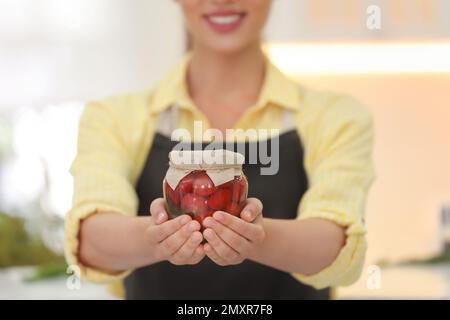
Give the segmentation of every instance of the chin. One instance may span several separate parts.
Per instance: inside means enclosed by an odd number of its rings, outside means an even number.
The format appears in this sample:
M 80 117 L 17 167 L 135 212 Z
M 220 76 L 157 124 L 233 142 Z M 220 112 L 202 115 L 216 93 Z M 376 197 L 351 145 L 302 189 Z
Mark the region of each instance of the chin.
M 206 47 L 215 52 L 226 54 L 234 54 L 239 53 L 243 51 L 251 45 L 248 41 L 243 41 L 240 39 L 222 39 L 221 41 L 217 41 L 217 39 L 213 40 L 215 41 L 212 41 L 205 43 L 205 47 Z

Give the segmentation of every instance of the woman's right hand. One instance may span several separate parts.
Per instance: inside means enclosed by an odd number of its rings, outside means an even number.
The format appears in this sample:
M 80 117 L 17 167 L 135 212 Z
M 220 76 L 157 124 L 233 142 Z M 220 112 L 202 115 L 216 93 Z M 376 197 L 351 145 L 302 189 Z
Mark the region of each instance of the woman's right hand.
M 191 265 L 199 263 L 204 257 L 205 253 L 201 244 L 203 237 L 202 233 L 199 231 L 201 227 L 199 223 L 187 215 L 183 215 L 168 221 L 168 214 L 165 205 L 165 201 L 162 197 L 153 201 L 150 206 L 151 220 L 150 226 L 146 228 L 146 238 L 151 244 L 154 257 L 156 261 L 164 261 L 166 260 L 175 265 Z
M 163 261 L 168 261 L 175 265 L 195 264 L 201 261 L 205 255 L 202 244 L 203 236 L 199 231 L 201 226 L 197 221 L 192 221 L 191 217 L 184 215 L 168 221 L 168 214 L 165 208 L 165 202 L 163 198 L 154 200 L 150 209 L 151 216 L 129 216 L 112 212 L 98 212 L 81 221 L 80 230 L 80 241 L 78 255 L 80 264 L 113 273 L 146 266 Z

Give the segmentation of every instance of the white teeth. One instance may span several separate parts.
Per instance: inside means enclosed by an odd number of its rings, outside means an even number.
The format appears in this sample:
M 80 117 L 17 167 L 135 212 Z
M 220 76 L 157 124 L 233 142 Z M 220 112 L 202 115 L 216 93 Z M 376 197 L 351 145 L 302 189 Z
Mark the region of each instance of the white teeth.
M 239 20 L 240 19 L 240 15 L 232 15 L 228 16 L 211 16 L 209 17 L 210 21 L 216 24 L 224 25 L 233 23 Z

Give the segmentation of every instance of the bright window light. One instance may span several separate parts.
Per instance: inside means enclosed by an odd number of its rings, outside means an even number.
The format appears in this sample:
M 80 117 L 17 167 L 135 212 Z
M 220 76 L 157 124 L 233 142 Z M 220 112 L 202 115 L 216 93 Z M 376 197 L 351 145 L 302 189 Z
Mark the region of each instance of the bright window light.
M 301 43 L 295 44 L 291 43 L 269 44 L 266 48 L 269 55 L 276 65 L 289 74 L 334 74 L 385 73 L 450 73 L 450 41 L 446 42 L 425 43 L 400 43 Z

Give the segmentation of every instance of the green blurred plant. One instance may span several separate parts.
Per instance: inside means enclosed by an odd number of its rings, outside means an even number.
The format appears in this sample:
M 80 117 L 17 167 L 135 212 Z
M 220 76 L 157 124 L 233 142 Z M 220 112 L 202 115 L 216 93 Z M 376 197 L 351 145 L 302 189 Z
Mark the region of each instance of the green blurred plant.
M 60 261 L 58 262 L 48 263 L 44 265 L 37 266 L 33 271 L 33 273 L 24 279 L 27 282 L 33 282 L 42 280 L 47 279 L 59 277 L 67 275 L 67 265 L 65 261 Z
M 25 221 L 19 217 L 14 217 L 1 212 L 0 213 L 0 268 L 3 268 L 15 266 L 31 266 L 51 264 L 64 262 L 64 257 L 55 253 L 46 247 L 42 240 L 37 237 L 30 235 L 25 228 Z

